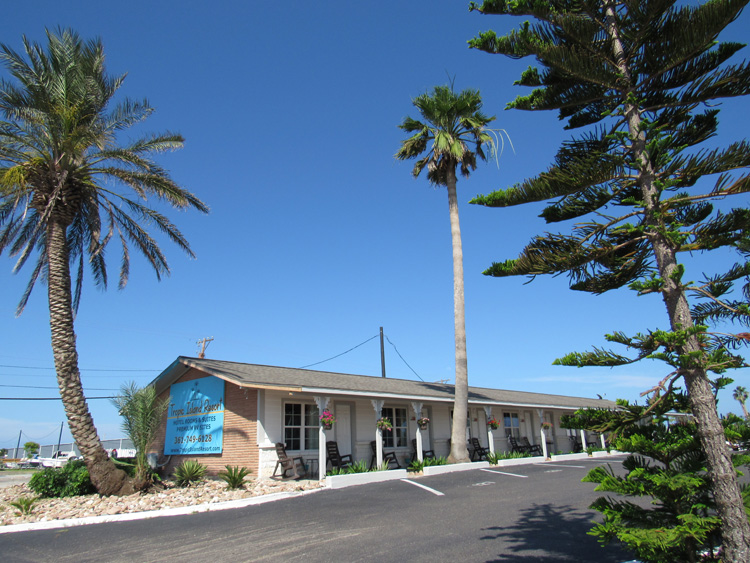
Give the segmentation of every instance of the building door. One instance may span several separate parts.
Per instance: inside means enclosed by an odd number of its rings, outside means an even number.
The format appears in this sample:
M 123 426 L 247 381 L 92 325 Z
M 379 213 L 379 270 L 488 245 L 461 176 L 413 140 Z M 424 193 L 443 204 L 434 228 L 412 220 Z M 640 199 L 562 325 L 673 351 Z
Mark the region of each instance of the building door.
M 336 404 L 335 411 L 336 422 L 334 427 L 339 451 L 341 455 L 352 454 L 351 410 L 350 405 Z

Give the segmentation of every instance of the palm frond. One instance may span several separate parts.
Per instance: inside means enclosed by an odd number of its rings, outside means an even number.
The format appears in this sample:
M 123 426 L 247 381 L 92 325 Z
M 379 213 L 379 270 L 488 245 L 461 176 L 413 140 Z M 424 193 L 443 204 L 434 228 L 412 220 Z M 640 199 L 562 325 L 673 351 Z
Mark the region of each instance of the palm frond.
M 156 240 L 147 232 L 147 227 L 154 227 L 191 256 L 192 252 L 182 233 L 163 215 L 150 208 L 146 202 L 154 197 L 178 208 L 194 208 L 202 212 L 208 212 L 206 204 L 174 181 L 166 170 L 152 159 L 156 154 L 181 148 L 184 141 L 181 135 L 173 132 L 145 136 L 126 143 L 120 143 L 119 134 L 148 117 L 153 111 L 147 100 L 113 100 L 126 76 L 109 76 L 105 69 L 103 48 L 100 39 L 84 40 L 71 30 L 47 31 L 47 42 L 43 46 L 24 38 L 20 51 L 0 43 L 0 63 L 6 68 L 8 77 L 0 81 L 0 250 L 18 257 L 15 270 L 20 269 L 35 253 L 39 256 L 20 308 L 26 303 L 36 280 L 44 279 L 47 261 L 47 226 L 53 222 L 64 226 L 71 268 L 76 270 L 72 300 L 76 308 L 79 303 L 86 269 L 91 270 L 95 284 L 107 287 L 106 248 L 115 237 L 123 244 L 123 262 L 120 269 L 120 287 L 127 281 L 129 270 L 129 243 L 134 244 L 156 271 L 158 278 L 169 271 L 165 257 Z M 138 203 L 127 194 L 133 194 L 144 202 Z M 103 229 L 102 218 L 107 220 L 107 228 Z

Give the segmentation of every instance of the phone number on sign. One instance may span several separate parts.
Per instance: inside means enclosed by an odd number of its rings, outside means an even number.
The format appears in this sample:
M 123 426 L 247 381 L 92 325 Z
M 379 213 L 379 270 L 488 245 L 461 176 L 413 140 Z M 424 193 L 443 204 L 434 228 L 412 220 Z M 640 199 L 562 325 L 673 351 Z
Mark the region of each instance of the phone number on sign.
M 183 444 L 199 442 L 212 442 L 212 434 L 206 434 L 204 435 L 178 436 L 174 440 L 174 444 Z

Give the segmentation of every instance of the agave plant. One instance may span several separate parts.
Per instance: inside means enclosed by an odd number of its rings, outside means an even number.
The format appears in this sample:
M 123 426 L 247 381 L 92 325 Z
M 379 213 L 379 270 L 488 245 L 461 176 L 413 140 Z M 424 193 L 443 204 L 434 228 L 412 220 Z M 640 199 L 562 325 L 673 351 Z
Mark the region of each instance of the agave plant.
M 180 486 L 188 486 L 201 481 L 205 478 L 207 467 L 195 460 L 184 460 L 175 470 L 174 475 L 176 483 Z
M 252 472 L 248 468 L 236 466 L 225 466 L 226 470 L 219 473 L 218 477 L 227 483 L 228 489 L 238 489 L 243 487 L 245 482 L 245 477 Z

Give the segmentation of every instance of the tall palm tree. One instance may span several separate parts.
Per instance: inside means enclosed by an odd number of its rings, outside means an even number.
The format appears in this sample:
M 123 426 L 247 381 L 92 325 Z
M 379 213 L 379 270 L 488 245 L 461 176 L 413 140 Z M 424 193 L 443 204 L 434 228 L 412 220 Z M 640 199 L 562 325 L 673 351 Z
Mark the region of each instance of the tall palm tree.
M 454 289 L 455 367 L 455 391 L 451 440 L 449 462 L 468 461 L 466 434 L 468 403 L 468 378 L 465 321 L 463 258 L 456 189 L 457 180 L 456 169 L 460 167 L 461 174 L 467 178 L 476 167 L 478 157 L 486 161 L 485 146 L 494 152 L 495 145 L 490 132 L 485 126 L 496 118 L 486 116 L 481 112 L 482 104 L 481 96 L 477 90 L 468 89 L 456 94 L 452 87 L 438 86 L 432 92 L 421 95 L 413 100 L 414 106 L 420 111 L 423 122 L 407 117 L 398 127 L 412 135 L 401 143 L 401 147 L 395 156 L 400 160 L 420 157 L 413 169 L 413 177 L 418 177 L 426 166 L 428 179 L 433 185 L 447 186 L 452 238 Z
M 145 102 L 126 100 L 111 106 L 112 99 L 125 77 L 110 77 L 105 72 L 103 47 L 99 39 L 84 42 L 73 30 L 48 31 L 46 48 L 23 37 L 24 51 L 20 54 L 4 44 L 0 45 L 0 60 L 14 81 L 0 80 L 0 251 L 18 257 L 14 270 L 20 269 L 34 254 L 38 258 L 17 310 L 20 315 L 38 278 L 47 282 L 52 346 L 58 385 L 72 435 L 84 457 L 94 486 L 102 494 L 126 494 L 133 489 L 132 481 L 111 463 L 100 441 L 82 389 L 74 328 L 74 313 L 79 304 L 85 262 L 89 263 L 95 283 L 106 288 L 105 248 L 112 239 L 119 239 L 122 249 L 119 288 L 126 286 L 129 272 L 129 242 L 143 254 L 159 277 L 170 272 L 160 247 L 138 221 L 153 225 L 192 257 L 191 249 L 182 234 L 167 218 L 142 203 L 150 195 L 179 208 L 193 207 L 206 213 L 206 204 L 179 186 L 152 159 L 152 154 L 182 147 L 183 137 L 171 133 L 149 136 L 121 145 L 117 134 L 144 119 L 154 110 Z M 72 283 L 71 264 L 77 268 L 75 288 Z
M 747 419 L 749 415 L 745 404 L 749 396 L 748 392 L 746 388 L 742 386 L 737 386 L 733 393 L 733 398 L 739 402 L 742 408 L 744 416 Z

